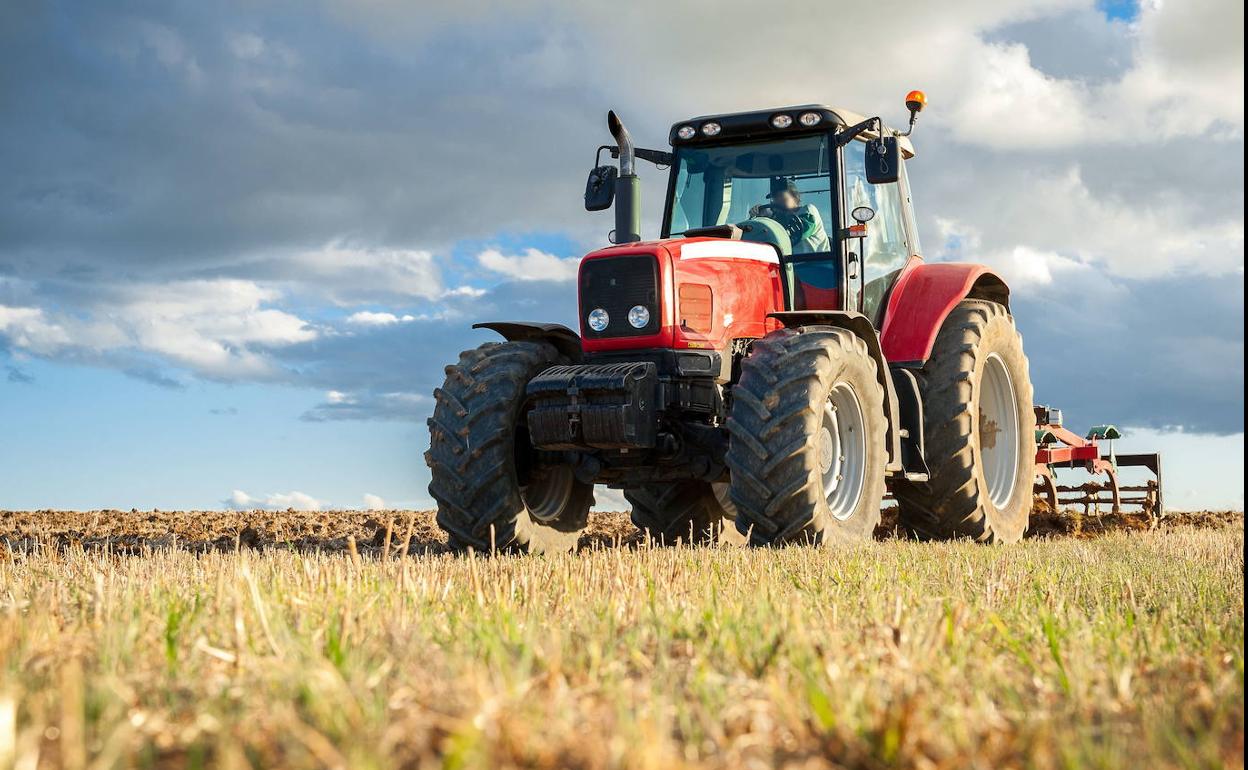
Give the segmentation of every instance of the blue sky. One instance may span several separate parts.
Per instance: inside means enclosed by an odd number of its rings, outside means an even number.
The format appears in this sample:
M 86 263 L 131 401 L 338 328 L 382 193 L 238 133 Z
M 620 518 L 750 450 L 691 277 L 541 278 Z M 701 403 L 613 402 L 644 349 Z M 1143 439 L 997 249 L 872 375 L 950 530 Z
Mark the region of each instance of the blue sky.
M 426 506 L 425 417 L 443 365 L 489 335 L 468 329 L 474 319 L 574 320 L 576 258 L 604 241 L 611 215 L 584 213 L 580 193 L 609 107 L 621 111 L 641 144 L 661 147 L 669 124 L 689 115 L 820 101 L 902 121 L 901 94 L 919 86 L 931 99 L 914 139 L 920 154 L 910 167 L 927 258 L 987 262 L 1010 279 L 1039 398 L 1062 406 L 1074 427 L 1112 421 L 1130 430 L 1123 449 L 1163 449 L 1172 504 L 1193 507 L 1243 506 L 1243 4 L 1222 0 L 1180 3 L 1065 0 L 899 4 L 882 37 L 879 10 L 808 3 L 768 16 L 751 3 L 631 4 L 624 10 L 549 1 L 420 8 L 401 2 L 84 3 L 18 0 L 0 9 L 0 425 L 0 508 Z M 644 178 L 644 226 L 656 234 L 664 179 L 652 170 Z

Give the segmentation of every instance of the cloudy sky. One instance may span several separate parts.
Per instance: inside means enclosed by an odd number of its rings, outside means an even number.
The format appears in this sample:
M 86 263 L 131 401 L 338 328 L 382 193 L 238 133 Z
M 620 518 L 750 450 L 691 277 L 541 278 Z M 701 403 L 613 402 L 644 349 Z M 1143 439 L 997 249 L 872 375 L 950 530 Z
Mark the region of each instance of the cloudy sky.
M 1244 419 L 1243 4 L 1237 0 L 1094 0 L 847 3 L 632 2 L 616 5 L 574 2 L 86 2 L 7 0 L 0 13 L 0 508 L 427 506 L 424 421 L 445 363 L 490 335 L 468 329 L 477 318 L 574 321 L 577 256 L 603 243 L 611 215 L 584 213 L 579 197 L 610 107 L 621 113 L 642 145 L 662 147 L 669 124 L 691 115 L 820 101 L 903 122 L 905 91 L 922 87 L 929 96 L 910 167 L 925 254 L 930 260 L 974 260 L 994 265 L 1011 280 L 1039 400 L 1062 406 L 1073 428 L 1110 421 L 1130 430 L 1120 449 L 1163 449 L 1173 506 L 1243 506 Z M 645 169 L 645 232 L 657 235 L 663 178 Z

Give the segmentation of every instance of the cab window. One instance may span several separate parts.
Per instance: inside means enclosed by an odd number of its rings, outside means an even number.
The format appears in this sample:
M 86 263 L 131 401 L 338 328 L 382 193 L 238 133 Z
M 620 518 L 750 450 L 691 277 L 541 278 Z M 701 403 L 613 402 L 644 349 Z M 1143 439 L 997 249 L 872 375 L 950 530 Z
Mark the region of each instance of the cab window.
M 691 229 L 761 220 L 748 238 L 774 243 L 783 254 L 831 253 L 833 187 L 830 168 L 830 141 L 826 133 L 779 140 L 730 145 L 678 148 L 676 171 L 665 232 L 673 237 Z
M 677 236 L 691 229 L 728 224 L 743 226 L 743 239 L 774 244 L 783 259 L 790 309 L 841 309 L 841 264 L 839 251 L 835 255 L 834 196 L 838 191 L 832 173 L 831 139 L 826 133 L 769 141 L 749 142 L 735 145 L 679 147 L 665 234 Z

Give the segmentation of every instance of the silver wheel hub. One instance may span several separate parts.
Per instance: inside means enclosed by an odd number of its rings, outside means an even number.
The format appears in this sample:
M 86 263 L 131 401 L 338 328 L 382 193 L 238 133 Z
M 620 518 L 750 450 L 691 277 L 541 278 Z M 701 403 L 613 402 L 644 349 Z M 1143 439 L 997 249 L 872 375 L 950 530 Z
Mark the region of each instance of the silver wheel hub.
M 863 412 L 856 393 L 850 384 L 841 382 L 833 387 L 824 404 L 821 424 L 816 439 L 822 490 L 830 512 L 837 520 L 845 520 L 853 515 L 861 499 L 865 485 L 866 455 L 867 451 Z
M 982 469 L 988 497 L 994 507 L 1000 508 L 1006 505 L 1012 497 L 1017 486 L 1020 445 L 1020 429 L 1019 407 L 1011 377 L 1003 359 L 993 352 L 986 359 L 980 383 L 979 414 L 979 445 Z

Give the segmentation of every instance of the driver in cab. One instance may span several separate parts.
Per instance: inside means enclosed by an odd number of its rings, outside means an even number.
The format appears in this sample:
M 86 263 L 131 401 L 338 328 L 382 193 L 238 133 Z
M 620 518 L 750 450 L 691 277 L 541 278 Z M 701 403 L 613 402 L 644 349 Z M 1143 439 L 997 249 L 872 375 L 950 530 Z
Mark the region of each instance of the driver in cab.
M 796 184 L 790 177 L 772 177 L 771 182 L 770 203 L 757 205 L 750 211 L 751 217 L 768 217 L 779 223 L 789 235 L 793 254 L 802 254 L 826 252 L 830 250 L 830 243 L 818 210 L 813 204 L 803 205 Z

